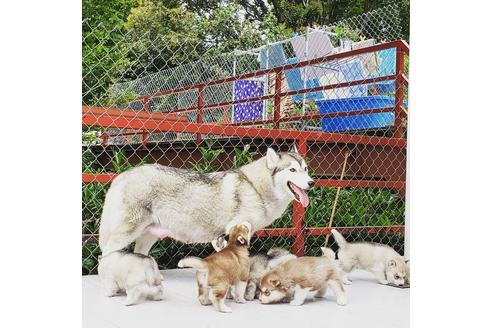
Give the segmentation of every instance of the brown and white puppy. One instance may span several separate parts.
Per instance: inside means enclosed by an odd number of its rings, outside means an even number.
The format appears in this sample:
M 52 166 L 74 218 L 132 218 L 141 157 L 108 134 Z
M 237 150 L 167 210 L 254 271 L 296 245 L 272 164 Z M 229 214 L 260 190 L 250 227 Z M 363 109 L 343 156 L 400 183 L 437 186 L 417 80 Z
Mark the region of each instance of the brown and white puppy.
M 289 260 L 266 274 L 262 278 L 260 282 L 260 302 L 264 304 L 290 301 L 290 305 L 302 305 L 307 297 L 311 296 L 320 297 L 325 296 L 328 287 L 332 289 L 336 297 L 337 304 L 342 305 L 346 305 L 347 301 L 346 296 L 342 282 L 339 276 L 333 251 L 327 248 L 322 248 L 323 256 L 319 257 L 311 257 L 307 256 Z
M 394 249 L 386 245 L 374 243 L 348 243 L 345 239 L 336 229 L 332 229 L 332 234 L 339 247 L 338 254 L 343 282 L 346 284 L 351 284 L 351 280 L 348 279 L 348 274 L 355 268 L 362 269 L 373 273 L 381 284 L 386 284 L 391 283 L 400 286 L 404 285 L 406 281 L 409 268 L 405 262 L 403 257 L 397 253 Z
M 267 253 L 260 253 L 250 256 L 250 268 L 248 281 L 244 297 L 247 301 L 251 301 L 259 297 L 260 292 L 259 283 L 261 279 L 268 271 L 289 260 L 296 257 L 295 255 L 284 249 L 279 247 L 275 247 L 270 249 Z M 220 237 L 213 241 L 212 245 L 217 253 L 227 246 L 227 236 L 223 237 Z M 227 298 L 232 298 L 232 293 L 230 289 L 227 294 Z
M 163 300 L 163 295 L 162 276 L 159 270 L 156 262 L 152 257 L 139 254 L 127 253 L 121 251 L 117 251 L 104 256 L 99 256 L 98 273 L 101 280 L 104 286 L 106 296 L 110 297 L 118 294 L 121 292 L 126 292 L 126 305 L 131 305 L 135 304 L 141 299 L 146 298 L 154 300 Z
M 231 225 L 226 228 L 226 232 L 229 236 L 227 246 L 220 251 L 211 255 L 204 259 L 193 257 L 187 257 L 179 261 L 178 266 L 179 268 L 189 267 L 197 269 L 197 280 L 199 295 L 199 300 L 202 305 L 207 305 L 212 303 L 219 312 L 232 312 L 231 308 L 225 305 L 225 300 L 227 292 L 231 286 L 234 286 L 234 300 L 238 303 L 245 303 L 244 294 L 247 283 L 249 272 L 249 245 L 251 233 L 251 226 L 247 221 L 239 224 Z

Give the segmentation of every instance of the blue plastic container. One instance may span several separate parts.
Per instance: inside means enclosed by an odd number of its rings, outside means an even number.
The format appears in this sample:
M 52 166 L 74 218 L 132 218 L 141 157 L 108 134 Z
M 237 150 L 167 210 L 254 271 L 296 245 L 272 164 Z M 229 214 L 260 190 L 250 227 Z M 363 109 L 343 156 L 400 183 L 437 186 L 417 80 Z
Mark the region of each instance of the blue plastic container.
M 325 118 L 321 119 L 321 124 L 323 131 L 330 132 L 367 129 L 386 127 L 394 125 L 395 117 L 393 112 L 379 113 L 358 115 L 341 117 Z M 347 112 L 368 109 L 375 109 L 386 108 L 395 106 L 395 98 L 384 96 L 370 96 L 366 97 L 359 97 L 338 99 L 322 100 L 315 101 L 321 114 Z

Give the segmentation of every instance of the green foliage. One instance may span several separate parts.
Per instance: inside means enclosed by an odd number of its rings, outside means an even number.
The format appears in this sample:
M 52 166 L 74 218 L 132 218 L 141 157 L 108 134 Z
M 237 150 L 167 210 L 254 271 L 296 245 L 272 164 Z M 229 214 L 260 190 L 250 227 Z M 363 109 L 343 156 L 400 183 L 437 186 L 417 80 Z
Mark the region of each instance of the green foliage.
M 224 150 L 220 148 L 215 150 L 211 147 L 213 147 L 213 142 L 206 140 L 206 147 L 200 145 L 199 150 L 202 156 L 202 160 L 201 163 L 189 163 L 192 165 L 192 169 L 198 172 L 202 173 L 206 173 L 213 172 L 215 169 L 214 163 L 223 152 L 224 154 Z
M 129 64 L 127 57 L 127 48 L 125 42 L 125 20 L 129 13 L 131 8 L 138 4 L 138 0 L 82 0 L 83 15 L 82 30 L 83 35 L 82 50 L 83 61 L 82 64 L 82 71 L 83 81 L 82 85 L 83 97 L 83 103 L 89 105 L 104 105 L 107 101 L 107 91 L 109 86 Z
M 235 148 L 234 151 L 233 163 L 232 168 L 237 168 L 244 165 L 252 162 L 253 160 L 253 156 L 256 154 L 250 152 L 250 144 L 246 144 L 243 149 L 239 148 Z
M 370 188 L 341 188 L 340 195 L 334 220 L 334 226 L 387 226 L 404 224 L 405 203 L 388 189 Z M 91 183 L 83 184 L 82 196 L 83 208 L 83 234 L 97 233 L 105 195 L 109 187 L 109 184 Z M 328 224 L 337 188 L 323 187 L 316 187 L 309 192 L 310 204 L 306 209 L 305 216 L 305 226 L 310 227 L 324 227 Z M 182 244 L 173 240 L 166 240 L 154 247 L 151 254 L 155 257 L 160 264 L 168 268 L 174 268 L 178 259 L 186 255 L 205 256 L 213 251 L 210 245 L 190 245 Z M 214 149 L 213 141 L 208 141 L 199 148 L 202 158 L 200 163 L 190 163 L 194 170 L 203 173 L 216 171 L 223 166 L 219 158 L 224 152 L 223 148 Z M 96 244 L 87 243 L 83 244 L 83 273 L 95 273 L 97 262 L 95 258 L 101 253 Z M 279 246 L 289 248 L 292 242 L 292 238 L 272 238 L 266 239 L 254 238 L 252 244 L 252 249 L 258 250 L 266 250 L 274 246 Z M 251 162 L 255 153 L 251 152 L 251 145 L 245 145 L 234 149 L 232 162 L 230 168 L 235 168 Z M 120 173 L 134 166 L 130 164 L 123 151 L 115 150 L 111 161 L 113 172 Z M 387 243 L 398 248 L 403 244 L 403 234 L 396 234 L 391 238 L 384 234 L 379 234 L 377 238 L 373 235 L 359 235 L 358 240 L 383 240 L 379 238 L 389 238 Z M 290 205 L 283 215 L 272 223 L 271 228 L 292 227 L 292 205 Z M 95 159 L 90 150 L 85 150 L 83 158 L 83 171 L 87 173 L 100 173 L 101 169 L 93 168 Z M 313 255 L 317 255 L 318 247 L 322 245 L 324 239 L 320 237 L 308 237 L 306 241 L 306 249 Z M 145 159 L 136 165 L 145 164 Z

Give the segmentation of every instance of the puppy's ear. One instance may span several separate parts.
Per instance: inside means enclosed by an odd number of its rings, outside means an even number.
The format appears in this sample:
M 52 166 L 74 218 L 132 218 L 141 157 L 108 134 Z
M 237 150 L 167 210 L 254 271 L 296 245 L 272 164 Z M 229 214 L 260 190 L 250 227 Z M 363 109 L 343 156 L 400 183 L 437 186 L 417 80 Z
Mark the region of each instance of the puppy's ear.
M 276 287 L 280 286 L 280 281 L 276 279 L 271 279 L 269 282 L 270 284 Z
M 243 224 L 241 225 L 243 225 L 248 229 L 248 233 L 251 237 L 252 231 L 252 227 L 250 223 L 246 221 L 245 221 L 241 223 Z
M 279 160 L 279 157 L 277 153 L 272 148 L 268 148 L 267 151 L 266 157 L 267 161 L 267 168 L 271 170 L 273 170 L 277 164 Z
M 248 243 L 247 239 L 242 236 L 243 235 L 238 235 L 237 239 L 237 243 L 241 245 L 248 245 Z
M 393 260 L 389 260 L 387 265 L 389 266 L 387 267 L 395 267 L 396 265 L 396 261 L 392 259 Z
M 297 153 L 298 153 L 298 150 L 295 143 L 293 143 L 292 148 L 291 146 L 290 152 Z

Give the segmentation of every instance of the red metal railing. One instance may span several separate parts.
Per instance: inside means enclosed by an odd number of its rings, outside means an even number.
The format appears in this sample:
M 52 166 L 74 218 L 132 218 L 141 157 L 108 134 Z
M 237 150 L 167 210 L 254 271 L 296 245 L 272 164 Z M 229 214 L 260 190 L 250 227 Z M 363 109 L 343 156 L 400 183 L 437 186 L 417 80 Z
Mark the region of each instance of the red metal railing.
M 406 148 L 403 121 L 405 114 L 403 108 L 404 86 L 408 85 L 408 80 L 404 73 L 404 55 L 409 53 L 409 46 L 403 41 L 398 40 L 391 42 L 304 61 L 217 80 L 154 93 L 137 98 L 145 103 L 143 112 L 83 107 L 83 124 L 89 126 L 98 126 L 112 128 L 124 128 L 136 130 L 141 134 L 143 145 L 147 143 L 148 131 L 157 132 L 184 132 L 196 134 L 196 142 L 200 142 L 203 134 L 257 138 L 286 139 L 294 140 L 301 155 L 305 155 L 308 142 L 331 142 L 351 144 L 363 144 Z M 282 76 L 285 70 L 313 65 L 325 62 L 373 52 L 396 47 L 396 71 L 394 75 L 359 80 L 292 91 L 281 92 Z M 395 108 L 369 109 L 349 112 L 324 114 L 312 113 L 282 118 L 280 114 L 281 102 L 284 97 L 332 89 L 391 80 L 395 81 Z M 374 113 L 395 111 L 394 137 L 382 137 L 311 131 L 303 131 L 280 129 L 280 123 L 339 116 L 347 116 Z M 275 93 L 258 97 L 204 105 L 205 88 L 225 83 L 264 75 L 276 73 L 275 82 Z M 221 111 L 228 106 L 273 98 L 273 119 L 238 123 L 220 124 L 203 123 L 203 111 L 219 107 Z M 304 228 L 304 208 L 294 201 L 293 208 L 293 228 L 263 229 L 256 232 L 256 236 L 262 237 L 271 236 L 294 236 L 292 251 L 299 256 L 304 254 L 304 240 L 306 236 L 326 235 L 331 229 L 326 227 L 312 228 Z M 198 90 L 197 106 L 190 108 L 179 108 L 168 114 L 149 112 L 149 101 L 154 98 L 172 94 L 191 91 Z M 389 188 L 397 190 L 405 190 L 405 181 L 342 180 L 324 179 L 315 180 L 317 186 L 332 187 L 362 187 Z M 114 179 L 115 174 L 82 174 L 83 183 L 108 183 Z M 376 233 L 380 231 L 404 232 L 404 226 L 388 226 L 386 227 L 345 227 L 340 230 L 364 230 L 369 233 Z M 197 112 L 197 123 L 186 122 L 186 117 L 179 115 L 191 112 Z M 259 124 L 273 124 L 273 129 L 245 126 Z

